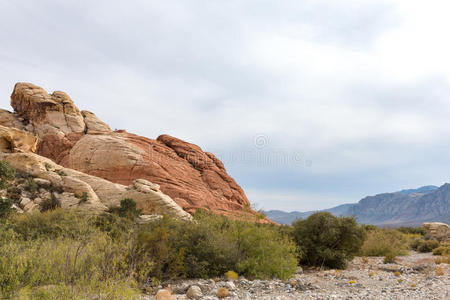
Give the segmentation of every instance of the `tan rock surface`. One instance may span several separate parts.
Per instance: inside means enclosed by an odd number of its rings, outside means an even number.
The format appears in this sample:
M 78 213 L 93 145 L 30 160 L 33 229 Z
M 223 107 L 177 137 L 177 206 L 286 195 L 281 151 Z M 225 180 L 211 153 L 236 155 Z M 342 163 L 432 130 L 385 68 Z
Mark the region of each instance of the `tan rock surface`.
M 2 126 L 0 124 L 0 152 L 35 152 L 37 144 L 37 138 L 31 133 L 14 128 Z
M 427 223 L 423 223 L 422 226 L 423 227 L 427 230 L 432 237 L 437 239 L 440 240 L 450 240 L 450 229 L 449 225 L 439 222 L 431 222 Z
M 109 126 L 105 123 L 98 119 L 96 115 L 94 113 L 84 110 L 81 113 L 84 119 L 84 122 L 86 126 L 86 128 L 85 132 L 88 134 L 106 134 L 111 132 L 111 130 Z
M 174 217 L 189 220 L 193 218 L 180 208 L 171 198 L 160 191 L 155 191 L 155 185 L 145 180 L 140 180 L 129 186 L 120 185 L 95 176 L 85 174 L 75 170 L 63 167 L 44 157 L 31 153 L 0 153 L 0 159 L 8 161 L 12 166 L 21 172 L 31 175 L 38 178 L 50 181 L 53 185 L 61 187 L 64 192 L 56 196 L 61 202 L 63 208 L 71 208 L 75 207 L 88 209 L 96 211 L 104 211 L 109 208 L 119 206 L 122 199 L 129 198 L 133 199 L 144 214 L 165 214 Z M 80 201 L 81 197 L 85 192 L 88 196 L 86 201 Z

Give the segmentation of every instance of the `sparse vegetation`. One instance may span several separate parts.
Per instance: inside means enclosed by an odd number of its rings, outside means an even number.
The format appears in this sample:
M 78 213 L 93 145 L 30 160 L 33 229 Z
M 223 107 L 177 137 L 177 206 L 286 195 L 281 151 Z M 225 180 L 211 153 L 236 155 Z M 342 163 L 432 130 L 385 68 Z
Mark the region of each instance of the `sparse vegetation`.
M 13 179 L 15 175 L 15 170 L 8 162 L 4 161 L 0 161 L 0 188 L 3 189 L 7 188 L 9 181 Z
M 440 246 L 433 249 L 433 255 L 446 256 L 450 256 L 450 242 L 443 242 L 445 243 L 441 243 Z
M 50 198 L 45 200 L 41 203 L 41 212 L 44 212 L 50 210 L 54 210 L 61 207 L 61 203 L 60 202 L 53 193 L 52 193 Z
M 67 175 L 64 171 L 60 170 L 56 172 L 58 173 L 57 174 L 61 176 L 67 176 Z
M 395 229 L 401 232 L 401 233 L 414 235 L 418 235 L 423 236 L 427 234 L 427 232 L 425 228 L 421 227 L 399 227 Z
M 383 263 L 387 264 L 390 263 L 395 263 L 396 254 L 392 252 L 390 252 L 386 254 L 384 258 Z
M 367 238 L 362 246 L 360 254 L 366 256 L 385 256 L 387 262 L 392 262 L 395 257 L 399 255 L 403 255 L 407 254 L 409 247 L 407 239 L 397 230 L 389 229 L 370 228 L 367 232 Z
M 0 197 L 0 219 L 5 218 L 10 215 L 13 210 L 11 207 L 13 203 L 13 200 L 8 198 L 3 199 L 3 198 Z
M 18 297 L 26 295 L 32 298 L 47 299 L 86 298 L 90 295 L 105 295 L 107 299 L 128 298 L 135 296 L 143 289 L 149 289 L 163 279 L 190 277 L 212 277 L 226 275 L 235 278 L 238 274 L 228 270 L 235 270 L 239 273 L 250 278 L 269 278 L 276 277 L 286 279 L 294 273 L 297 267 L 297 253 L 295 243 L 285 235 L 281 235 L 277 226 L 231 220 L 225 217 L 199 213 L 195 215 L 196 222 L 187 222 L 166 218 L 142 225 L 129 218 L 129 212 L 135 212 L 135 207 L 131 199 L 126 201 L 117 214 L 106 213 L 98 215 L 91 215 L 85 211 L 71 211 L 59 209 L 23 214 L 12 213 L 3 216 L 0 225 L 0 294 L 4 297 Z
M 134 219 L 138 217 L 141 213 L 141 210 L 136 208 L 136 204 L 134 200 L 132 199 L 127 198 L 122 200 L 121 199 L 120 205 L 119 207 L 115 207 L 110 209 L 110 213 L 116 214 L 121 217 L 129 218 L 130 219 Z
M 320 212 L 312 215 L 306 219 L 297 221 L 293 224 L 294 228 L 293 235 L 298 246 L 304 255 L 301 259 L 301 263 L 317 266 L 324 266 L 342 269 L 346 267 L 347 261 L 359 252 L 365 238 L 365 232 L 357 223 L 355 219 L 351 217 L 336 217 L 327 212 Z
M 27 177 L 25 181 L 24 188 L 25 190 L 33 194 L 37 192 L 39 190 L 39 186 L 34 180 L 32 177 Z
M 79 199 L 79 204 L 87 202 L 89 199 L 89 194 L 88 196 L 87 192 L 83 192 L 83 194 L 79 197 L 80 201 Z
M 426 240 L 422 242 L 421 242 L 417 248 L 417 251 L 425 253 L 426 252 L 432 252 L 434 249 L 439 247 L 439 242 L 436 240 Z

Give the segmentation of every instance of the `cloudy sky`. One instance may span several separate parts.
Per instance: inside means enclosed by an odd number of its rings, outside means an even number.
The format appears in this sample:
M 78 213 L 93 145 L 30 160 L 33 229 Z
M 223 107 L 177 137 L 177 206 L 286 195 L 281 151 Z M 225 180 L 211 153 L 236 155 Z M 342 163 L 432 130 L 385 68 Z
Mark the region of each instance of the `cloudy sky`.
M 80 108 L 93 111 L 113 128 L 123 129 L 153 138 L 165 133 L 187 140 L 217 154 L 224 162 L 229 172 L 245 190 L 250 200 L 260 208 L 306 211 L 357 201 L 363 196 L 431 184 L 440 185 L 450 180 L 450 51 L 448 1 L 384 0 L 349 1 L 297 0 L 288 1 L 196 0 L 150 1 L 48 1 L 0 0 L 0 105 L 9 109 L 9 96 L 16 81 L 33 82 L 50 91 L 65 90 Z

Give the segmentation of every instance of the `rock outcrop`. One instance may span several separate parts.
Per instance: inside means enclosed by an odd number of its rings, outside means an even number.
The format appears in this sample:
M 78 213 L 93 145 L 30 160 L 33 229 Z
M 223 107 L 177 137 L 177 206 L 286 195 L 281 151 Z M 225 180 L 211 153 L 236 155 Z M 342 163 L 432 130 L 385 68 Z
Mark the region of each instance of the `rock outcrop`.
M 29 83 L 17 83 L 11 96 L 11 104 L 15 111 L 13 114 L 6 111 L 0 111 L 0 125 L 24 129 L 38 136 L 37 153 L 67 168 L 73 169 L 123 185 L 134 185 L 136 179 L 144 179 L 159 185 L 161 190 L 187 211 L 192 212 L 201 207 L 216 213 L 238 216 L 251 216 L 255 214 L 250 208 L 249 201 L 241 188 L 227 173 L 221 161 L 212 154 L 204 151 L 198 146 L 167 135 L 161 135 L 156 140 L 135 135 L 122 130 L 112 132 L 108 125 L 98 119 L 93 113 L 79 110 L 69 96 L 63 92 L 56 92 L 49 94 L 41 88 Z
M 14 128 L 2 126 L 0 124 L 0 152 L 9 152 L 13 153 L 18 152 L 32 152 L 36 151 L 37 142 L 37 138 L 33 134 Z
M 427 230 L 430 236 L 438 240 L 443 241 L 450 241 L 450 227 L 446 223 L 436 222 L 431 222 L 427 223 L 423 223 L 422 226 L 423 227 Z
M 39 193 L 38 192 L 21 195 L 20 203 L 23 207 L 24 211 L 32 210 L 43 202 L 53 197 L 59 201 L 62 208 L 81 208 L 91 210 L 95 212 L 107 211 L 110 208 L 119 206 L 121 200 L 128 198 L 133 199 L 136 203 L 138 208 L 142 209 L 142 214 L 163 214 L 178 218 L 189 220 L 193 218 L 189 214 L 181 209 L 171 198 L 160 191 L 159 186 L 142 179 L 138 179 L 128 186 L 120 185 L 98 177 L 90 175 L 68 168 L 63 167 L 46 158 L 33 153 L 0 153 L 0 159 L 6 161 L 18 171 L 26 176 L 30 176 L 39 187 L 46 186 L 52 186 L 54 191 L 49 192 L 45 189 Z

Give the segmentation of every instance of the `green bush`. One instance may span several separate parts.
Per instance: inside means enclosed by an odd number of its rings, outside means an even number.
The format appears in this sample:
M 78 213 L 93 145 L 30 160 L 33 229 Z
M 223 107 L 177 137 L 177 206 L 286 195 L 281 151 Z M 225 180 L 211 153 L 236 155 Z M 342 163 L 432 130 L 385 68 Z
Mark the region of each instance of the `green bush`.
M 190 223 L 182 222 L 165 218 L 161 220 L 144 226 L 145 230 L 139 235 L 139 240 L 144 241 L 145 248 L 152 252 L 157 259 L 153 275 L 157 277 L 162 276 L 166 278 L 185 277 L 193 278 L 198 277 L 204 278 L 219 276 L 230 270 L 234 270 L 241 274 L 251 278 L 269 278 L 276 277 L 286 279 L 295 272 L 297 265 L 295 244 L 288 238 L 280 234 L 276 226 L 258 224 L 242 221 L 232 220 L 223 216 L 209 215 L 203 212 L 198 212 L 195 216 L 196 222 Z
M 41 212 L 49 211 L 50 210 L 54 210 L 61 207 L 61 203 L 60 202 L 52 192 L 50 199 L 46 199 L 40 204 L 41 208 Z
M 378 229 L 373 230 L 369 230 L 367 233 L 367 238 L 363 245 L 361 249 L 361 256 L 385 256 L 394 257 L 399 255 L 403 255 L 407 254 L 409 247 L 407 239 L 399 231 L 391 229 Z
M 424 241 L 424 239 L 422 238 L 412 238 L 411 240 L 410 238 L 409 244 L 411 249 L 413 250 L 417 250 L 417 249 Z
M 25 190 L 29 191 L 30 193 L 34 193 L 38 192 L 39 188 L 39 186 L 36 182 L 32 177 L 28 177 L 25 181 L 25 185 L 24 186 Z
M 438 247 L 432 250 L 433 254 L 433 255 L 446 256 L 450 256 L 450 243 L 444 243 Z
M 304 255 L 301 262 L 309 265 L 320 266 L 327 266 L 333 268 L 345 268 L 348 260 L 358 253 L 365 239 L 365 232 L 357 223 L 353 217 L 336 217 L 326 211 L 313 214 L 304 220 L 299 220 L 294 223 L 294 238 L 299 248 L 303 251 Z
M 0 188 L 3 189 L 7 188 L 8 184 L 8 182 L 14 178 L 15 174 L 15 170 L 8 162 L 4 161 L 0 161 Z
M 383 261 L 384 264 L 393 263 L 395 263 L 396 254 L 392 252 L 388 252 L 390 253 L 387 253 Z
M 16 214 L 11 220 L 11 227 L 21 240 L 54 239 L 62 237 L 67 238 L 75 238 L 82 237 L 86 232 L 86 230 L 91 229 L 90 223 L 96 217 L 90 215 L 83 211 L 58 209 L 53 211 L 40 212 L 36 211 L 31 213 L 21 214 Z
M 12 214 L 0 228 L 0 294 L 7 298 L 58 299 L 75 298 L 87 298 L 96 294 L 101 294 L 110 299 L 137 296 L 139 279 L 143 281 L 137 270 L 151 269 L 153 263 L 144 257 L 137 259 L 132 246 L 132 228 L 122 232 L 123 238 L 114 240 L 107 232 L 99 229 L 94 223 L 97 217 L 86 212 L 76 211 L 56 210 L 43 213 L 35 212 L 28 214 Z
M 417 247 L 417 251 L 424 253 L 427 252 L 432 252 L 435 248 L 439 247 L 439 242 L 436 240 L 425 240 Z
M 119 207 L 115 207 L 110 209 L 110 213 L 116 214 L 121 217 L 130 218 L 128 219 L 133 219 L 137 218 L 141 214 L 141 210 L 140 209 L 136 209 L 136 204 L 134 200 L 132 199 L 127 198 L 122 200 L 121 199 L 120 205 Z

